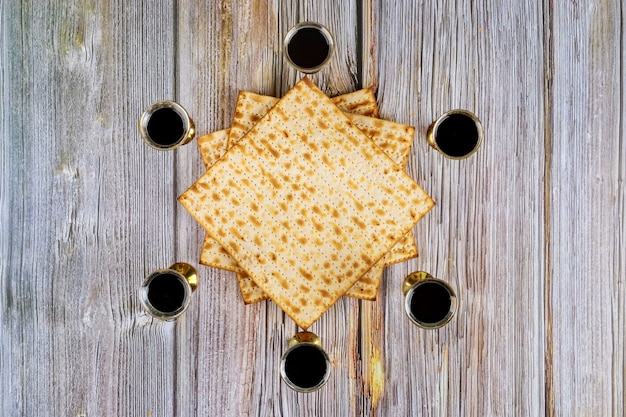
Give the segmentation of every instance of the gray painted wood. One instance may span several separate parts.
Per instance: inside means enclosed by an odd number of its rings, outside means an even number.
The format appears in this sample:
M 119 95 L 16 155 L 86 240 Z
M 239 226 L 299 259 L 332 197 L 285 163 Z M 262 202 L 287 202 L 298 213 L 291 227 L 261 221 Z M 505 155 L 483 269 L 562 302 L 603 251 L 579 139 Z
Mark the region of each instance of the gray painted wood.
M 554 409 L 568 415 L 620 415 L 624 409 L 624 280 L 625 274 L 624 195 L 624 124 L 623 21 L 618 18 L 623 12 L 623 2 L 598 2 L 573 6 L 560 5 L 552 11 L 551 20 L 555 29 L 551 39 L 553 50 L 551 57 L 552 95 L 553 106 L 550 116 L 552 131 L 548 145 L 551 151 L 549 201 L 551 217 L 549 223 L 550 243 L 548 247 L 550 256 L 549 273 L 553 351 L 552 360 Z
M 178 2 L 64 1 L 52 3 L 7 1 L 1 3 L 0 145 L 0 376 L 0 415 L 87 416 L 303 415 L 548 416 L 621 415 L 624 405 L 624 370 L 625 178 L 622 3 L 607 0 L 574 4 L 522 2 L 332 2 L 232 1 Z M 292 24 L 313 19 L 330 27 L 339 47 L 329 66 L 311 78 L 331 95 L 375 85 L 382 117 L 416 126 L 416 135 L 407 171 L 434 197 L 438 205 L 414 228 L 420 257 L 388 268 L 376 302 L 342 299 L 312 326 L 332 359 L 333 371 L 329 384 L 314 394 L 297 394 L 286 387 L 277 374 L 278 362 L 297 326 L 270 302 L 242 305 L 234 274 L 197 265 L 203 231 L 174 199 L 204 171 L 195 142 L 172 152 L 159 152 L 142 144 L 135 125 L 143 108 L 157 99 L 174 98 L 190 111 L 200 134 L 228 127 L 239 88 L 280 97 L 300 77 L 281 56 L 281 39 Z M 175 323 L 156 322 L 141 309 L 137 289 L 147 273 L 183 260 L 198 266 L 200 285 L 186 314 Z M 402 310 L 401 280 L 413 270 L 426 270 L 454 285 L 462 303 L 455 320 L 443 329 L 427 332 L 409 324 Z M 462 162 L 445 159 L 425 143 L 426 127 L 443 111 L 459 107 L 474 111 L 484 123 L 487 138 L 477 154 Z

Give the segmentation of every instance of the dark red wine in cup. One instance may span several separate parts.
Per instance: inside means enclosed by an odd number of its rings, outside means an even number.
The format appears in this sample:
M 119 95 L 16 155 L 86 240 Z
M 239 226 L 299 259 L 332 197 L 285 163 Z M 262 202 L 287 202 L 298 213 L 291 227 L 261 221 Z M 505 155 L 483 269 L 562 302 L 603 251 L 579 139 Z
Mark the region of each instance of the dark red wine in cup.
M 307 344 L 301 344 L 295 346 L 287 355 L 285 358 L 284 372 L 286 376 L 292 384 L 303 389 L 310 389 L 315 387 L 323 381 L 328 370 L 328 366 L 325 355 L 321 349 L 313 345 Z
M 147 126 L 147 132 L 151 139 L 157 144 L 161 146 L 170 146 L 180 141 L 185 133 L 184 122 L 182 116 L 175 110 L 169 107 L 165 107 L 156 110 L 150 117 Z
M 446 287 L 441 283 L 434 281 L 427 281 L 416 285 L 411 293 L 411 298 L 409 301 L 409 306 L 411 314 L 417 321 L 426 324 L 435 324 L 445 319 L 450 312 L 452 304 L 452 296 Z
M 474 120 L 466 114 L 458 113 L 453 113 L 448 115 L 440 121 L 434 133 L 434 140 L 441 151 L 447 155 L 458 158 L 470 154 L 476 147 L 480 139 L 479 131 Z
M 183 306 L 185 299 L 185 285 L 177 275 L 169 273 L 164 273 L 155 276 L 150 282 L 148 286 L 147 299 L 153 308 L 163 313 L 172 313 L 179 309 Z
M 323 64 L 328 57 L 331 50 L 331 46 L 323 32 L 319 29 L 315 27 L 302 27 L 296 31 L 294 35 L 288 40 L 287 49 L 287 53 L 291 61 L 297 66 L 306 70 L 311 70 L 316 68 Z

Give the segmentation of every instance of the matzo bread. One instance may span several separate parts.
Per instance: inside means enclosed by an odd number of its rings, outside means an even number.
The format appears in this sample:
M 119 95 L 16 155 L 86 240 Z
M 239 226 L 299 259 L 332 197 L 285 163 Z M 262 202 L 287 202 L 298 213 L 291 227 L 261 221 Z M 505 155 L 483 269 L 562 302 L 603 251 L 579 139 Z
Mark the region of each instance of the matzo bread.
M 338 106 L 350 118 L 353 123 L 376 143 L 395 163 L 405 167 L 407 163 L 410 152 L 415 130 L 412 126 L 368 116 L 368 114 L 378 114 L 378 109 L 372 89 L 369 88 L 331 98 L 334 103 L 341 103 L 343 107 Z M 229 137 L 229 147 L 235 143 L 275 105 L 279 99 L 244 91 L 240 91 Z M 417 256 L 417 249 L 413 233 L 411 231 L 390 251 L 390 255 L 384 258 L 385 265 L 391 265 Z M 206 242 L 202 251 L 207 251 L 203 258 L 217 259 L 212 252 L 218 252 L 220 247 L 215 247 L 214 243 Z M 232 263 L 227 263 L 223 268 L 238 271 L 232 268 Z M 348 113 L 348 110 L 359 112 L 356 114 Z M 221 267 L 214 263 L 209 266 Z
M 345 294 L 345 296 L 372 301 L 376 299 L 380 285 L 384 268 L 388 263 L 386 259 L 390 257 L 391 252 L 389 252 L 362 276 L 355 283 Z M 238 271 L 236 275 L 244 303 L 249 304 L 265 300 L 269 298 L 257 284 L 244 271 Z M 412 234 L 407 234 L 404 238 L 410 235 L 413 242 Z M 415 252 L 417 249 L 414 244 Z M 406 259 L 410 259 L 414 256 L 412 256 Z M 398 246 L 397 243 L 394 248 Z
M 355 114 L 345 113 L 351 122 L 375 142 L 377 146 L 381 148 L 395 163 L 403 167 L 407 164 L 415 131 L 414 127 L 396 122 Z
M 345 295 L 350 297 L 372 301 L 376 299 L 381 281 L 385 265 L 383 260 L 376 263 L 376 264 L 356 281 L 354 285 L 347 291 Z
M 278 102 L 277 98 L 242 91 L 239 95 L 233 120 L 235 131 L 233 142 L 238 140 L 263 116 Z M 340 103 L 343 111 L 350 111 L 360 115 L 375 115 L 379 113 L 372 87 L 330 98 L 333 102 Z M 230 129 L 225 129 L 198 137 L 197 141 L 204 164 L 207 169 L 227 151 L 229 142 Z M 241 269 L 237 264 L 217 242 L 209 236 L 206 236 L 204 241 L 200 259 L 201 264 L 242 273 Z M 410 256 L 406 242 L 399 248 L 394 247 L 391 253 L 397 253 L 401 251 L 403 257 Z M 373 120 L 362 122 L 365 127 L 375 128 Z M 399 262 L 394 258 L 390 258 L 390 262 Z M 243 297 L 246 303 L 251 302 Z
M 355 115 L 347 114 L 353 123 L 371 138 L 395 163 L 405 166 L 409 156 L 415 128 L 406 125 L 361 115 Z M 254 282 L 241 269 L 237 264 L 215 240 L 207 236 L 204 241 L 200 259 L 202 264 L 236 272 L 244 303 L 251 303 L 269 298 L 256 288 Z M 273 107 L 278 99 L 247 92 L 240 92 L 237 106 L 238 110 L 233 120 L 233 125 L 240 126 L 247 126 L 265 115 L 264 110 Z M 374 300 L 379 287 L 382 274 L 382 268 L 373 268 L 363 276 L 360 286 L 356 284 L 345 295 L 368 300 Z M 412 231 L 402 238 L 380 262 L 385 266 L 391 265 L 417 256 L 417 249 Z M 358 105 L 362 108 L 369 104 L 366 99 L 362 98 Z M 334 103 L 339 98 L 353 95 L 349 94 L 331 99 Z M 373 95 L 369 95 L 369 102 L 375 102 Z M 235 137 L 234 142 L 238 141 L 240 137 Z M 255 115 L 249 118 L 248 113 Z
M 379 261 L 356 282 L 348 291 L 345 295 L 350 297 L 372 301 L 376 299 L 384 268 L 384 262 Z M 236 274 L 244 304 L 250 304 L 269 299 L 266 293 L 244 272 L 239 272 Z
M 434 204 L 431 198 L 338 109 L 307 77 L 299 82 L 238 142 L 193 185 L 179 197 L 179 201 L 226 250 L 263 291 L 301 327 L 306 329 L 340 297 L 396 243 Z
M 231 126 L 228 142 L 228 147 L 232 146 L 252 128 L 279 100 L 278 98 L 267 96 L 245 91 L 240 91 L 237 101 Z M 343 111 L 352 114 L 376 117 L 378 116 L 378 108 L 375 96 L 372 88 L 366 88 L 334 97 L 330 99 Z
M 379 111 L 373 88 L 370 87 L 330 98 L 338 108 L 347 113 L 368 116 L 376 118 L 379 117 Z
M 345 114 L 349 119 L 362 131 L 369 137 L 398 165 L 405 167 L 408 161 L 415 129 L 411 126 L 385 120 L 359 115 Z M 417 248 L 414 237 L 413 232 L 409 231 L 380 261 L 385 267 L 417 256 Z M 374 268 L 365 275 L 363 282 L 371 282 L 375 285 L 369 285 L 369 291 L 365 291 L 363 287 L 354 292 L 349 290 L 346 295 L 366 299 L 373 299 L 380 283 L 380 277 L 382 273 L 382 268 Z M 378 276 L 378 280 L 372 279 L 374 275 Z
M 267 295 L 250 277 L 247 273 L 243 272 L 238 272 L 236 275 L 242 298 L 245 304 L 251 304 L 256 302 L 266 300 L 270 298 Z
M 207 169 L 225 153 L 227 149 L 228 137 L 231 129 L 224 129 L 197 137 L 197 142 L 204 164 Z
M 208 169 L 227 152 L 228 136 L 231 129 L 223 129 L 198 137 L 197 142 L 205 167 Z M 242 271 L 233 258 L 213 239 L 207 235 L 204 240 L 200 258 L 200 263 L 207 266 L 211 266 L 236 272 Z
M 411 126 L 395 122 L 379 119 L 361 114 L 347 114 L 351 121 L 368 136 L 395 162 L 402 166 L 406 166 L 410 152 L 415 129 Z M 235 143 L 276 103 L 279 99 L 243 91 L 239 95 L 232 123 L 233 127 L 229 136 L 229 144 Z M 370 88 L 332 98 L 333 102 L 341 102 L 348 107 L 344 110 L 348 109 L 366 112 L 377 108 L 373 94 Z M 391 252 L 390 256 L 386 260 L 386 266 L 417 256 L 417 250 L 412 232 L 409 233 Z M 219 250 L 211 244 L 206 243 L 204 250 Z M 224 269 L 232 269 L 230 265 L 226 265 Z M 206 258 L 214 258 L 207 253 Z M 212 264 L 211 266 L 221 267 L 218 265 Z

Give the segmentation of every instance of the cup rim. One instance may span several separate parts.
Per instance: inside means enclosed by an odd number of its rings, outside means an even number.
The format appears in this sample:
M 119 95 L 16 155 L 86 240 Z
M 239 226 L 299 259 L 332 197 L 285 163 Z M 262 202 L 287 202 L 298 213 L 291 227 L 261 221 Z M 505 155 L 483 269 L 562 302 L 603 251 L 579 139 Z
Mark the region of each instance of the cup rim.
M 481 121 L 474 113 L 468 110 L 458 108 L 460 109 L 455 109 L 449 110 L 440 115 L 429 127 L 427 134 L 427 140 L 430 146 L 432 147 L 445 157 L 454 160 L 460 160 L 468 158 L 476 153 L 481 146 L 484 139 L 484 129 Z M 459 156 L 449 155 L 440 148 L 435 139 L 437 130 L 441 123 L 448 117 L 455 114 L 460 114 L 468 117 L 473 121 L 477 131 L 478 139 L 472 150 L 467 154 Z
M 280 358 L 280 375 L 282 380 L 292 389 L 298 392 L 306 393 L 316 391 L 325 385 L 329 381 L 331 370 L 331 364 L 327 353 L 319 344 L 312 342 L 298 342 L 287 349 Z M 287 356 L 294 350 L 306 346 L 313 347 L 323 354 L 326 365 L 326 371 L 321 381 L 317 384 L 311 387 L 301 387 L 292 382 L 290 378 L 287 376 L 285 368 Z
M 312 74 L 321 70 L 330 60 L 334 54 L 335 46 L 335 41 L 333 36 L 329 29 L 320 23 L 312 21 L 304 21 L 292 26 L 287 32 L 283 40 L 283 53 L 288 63 L 298 71 L 308 74 Z M 323 35 L 327 42 L 329 49 L 327 56 L 319 65 L 309 68 L 299 66 L 293 61 L 288 52 L 288 46 L 289 42 L 298 31 L 304 28 L 315 28 Z
M 141 302 L 145 310 L 152 316 L 158 319 L 169 321 L 175 320 L 185 312 L 189 306 L 191 301 L 192 288 L 186 279 L 184 275 L 177 271 L 169 268 L 163 268 L 155 271 L 145 278 L 140 288 L 141 296 Z M 183 285 L 185 293 L 183 301 L 180 307 L 170 312 L 164 312 L 154 307 L 148 297 L 148 291 L 150 283 L 157 277 L 163 275 L 174 275 Z
M 437 278 L 431 277 L 420 280 L 414 283 L 406 293 L 404 302 L 405 312 L 411 322 L 417 326 L 424 329 L 438 329 L 450 322 L 457 312 L 458 306 L 458 302 L 456 293 L 452 287 L 447 282 Z M 410 302 L 414 293 L 418 287 L 427 283 L 435 283 L 444 287 L 449 294 L 451 302 L 449 310 L 445 316 L 441 320 L 432 323 L 419 320 L 411 313 Z
M 144 142 L 154 149 L 165 151 L 175 149 L 189 142 L 195 134 L 195 126 L 188 112 L 182 105 L 175 101 L 171 100 L 159 100 L 146 107 L 140 117 L 138 124 L 138 128 Z M 156 111 L 164 108 L 168 108 L 172 109 L 180 116 L 183 123 L 183 132 L 178 140 L 169 145 L 159 144 L 153 140 L 148 131 L 148 125 L 150 118 Z

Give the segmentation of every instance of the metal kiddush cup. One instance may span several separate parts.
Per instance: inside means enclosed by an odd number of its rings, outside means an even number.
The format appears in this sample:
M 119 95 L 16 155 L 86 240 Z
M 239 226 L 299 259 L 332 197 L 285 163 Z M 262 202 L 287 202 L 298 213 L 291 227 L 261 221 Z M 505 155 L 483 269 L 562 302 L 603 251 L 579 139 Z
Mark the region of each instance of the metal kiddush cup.
M 312 392 L 317 390 L 323 386 L 328 380 L 330 375 L 331 365 L 328 355 L 322 348 L 320 340 L 318 336 L 311 332 L 303 331 L 296 334 L 290 341 L 288 350 L 283 355 L 280 362 L 280 373 L 281 377 L 289 387 L 298 392 Z
M 176 319 L 186 311 L 190 303 L 192 294 L 197 287 L 198 283 L 197 274 L 195 270 L 191 265 L 184 263 L 176 263 L 167 268 L 158 270 L 149 275 L 142 284 L 140 289 L 141 293 L 141 301 L 144 308 L 150 315 L 158 319 L 169 321 Z
M 195 135 L 195 125 L 185 108 L 175 101 L 167 100 L 162 100 L 154 103 L 147 108 L 142 114 L 139 120 L 138 128 L 143 140 L 150 146 L 159 150 L 170 150 L 175 149 L 191 141 Z
M 448 158 L 458 160 L 467 158 L 474 154 L 481 145 L 484 137 L 483 127 L 481 122 L 476 115 L 469 111 L 461 109 L 456 109 L 445 112 L 430 125 L 427 134 L 427 140 L 430 145 L 444 156 Z
M 284 39 L 283 49 L 284 55 L 290 65 L 300 72 L 310 74 L 318 72 L 328 63 L 332 56 L 335 48 L 335 44 L 333 36 L 327 28 L 319 23 L 307 21 L 299 23 L 290 29 Z
M 412 273 L 407 276 L 403 284 L 403 290 L 405 297 L 405 311 L 410 320 L 419 327 L 426 329 L 436 329 L 441 327 L 448 323 L 453 317 L 457 311 L 458 303 L 457 297 L 453 289 L 449 284 L 442 280 L 435 278 L 426 272 L 421 271 Z

